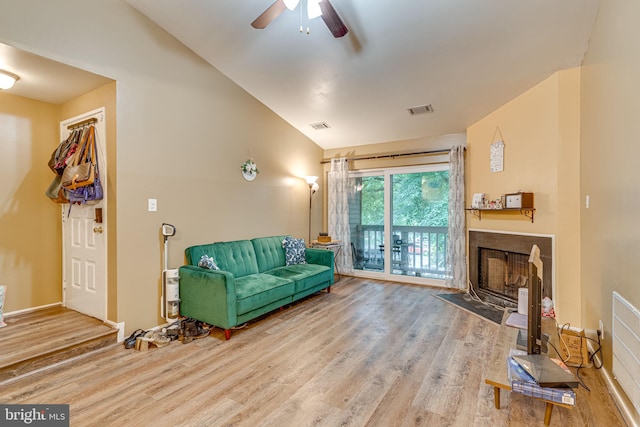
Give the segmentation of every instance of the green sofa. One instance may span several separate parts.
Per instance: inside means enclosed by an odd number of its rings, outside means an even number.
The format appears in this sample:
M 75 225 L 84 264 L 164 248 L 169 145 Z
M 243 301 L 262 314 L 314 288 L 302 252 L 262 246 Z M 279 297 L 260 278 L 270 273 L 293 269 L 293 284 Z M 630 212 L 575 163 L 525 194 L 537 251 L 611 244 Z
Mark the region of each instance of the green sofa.
M 333 252 L 329 250 L 306 248 L 306 264 L 285 265 L 285 250 L 282 246 L 282 241 L 287 236 L 272 236 L 252 239 L 208 244 L 189 247 L 185 251 L 187 265 L 180 267 L 180 314 L 225 329 L 225 339 L 230 339 L 232 328 L 278 308 L 324 289 L 330 292 L 330 288 L 334 281 L 334 261 Z M 213 257 L 220 270 L 211 270 L 197 265 L 203 255 Z

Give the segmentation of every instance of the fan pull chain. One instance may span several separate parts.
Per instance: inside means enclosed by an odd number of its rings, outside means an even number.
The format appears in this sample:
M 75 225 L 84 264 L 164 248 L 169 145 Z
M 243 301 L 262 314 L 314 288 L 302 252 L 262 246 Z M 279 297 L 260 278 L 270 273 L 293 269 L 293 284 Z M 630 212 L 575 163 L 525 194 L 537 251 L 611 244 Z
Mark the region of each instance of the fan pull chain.
M 303 28 L 302 22 L 303 18 L 302 13 L 303 6 L 301 1 L 300 8 L 300 30 L 299 28 L 300 33 L 303 33 Z
M 303 1 L 301 1 L 299 7 L 300 5 L 300 25 L 299 32 L 302 34 L 304 30 L 303 29 Z M 310 33 L 310 28 L 311 27 L 307 26 L 306 33 L 308 36 Z

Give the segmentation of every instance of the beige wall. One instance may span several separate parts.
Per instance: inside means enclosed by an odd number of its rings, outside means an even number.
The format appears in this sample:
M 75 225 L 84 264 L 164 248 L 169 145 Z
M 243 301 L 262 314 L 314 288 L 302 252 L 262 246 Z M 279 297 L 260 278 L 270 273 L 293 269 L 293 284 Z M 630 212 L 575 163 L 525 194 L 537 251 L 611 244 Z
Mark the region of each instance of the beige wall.
M 55 174 L 46 166 L 51 154 L 59 140 L 58 106 L 0 92 L 0 271 L 0 285 L 8 286 L 4 310 L 8 312 L 60 302 L 62 297 L 61 290 L 61 238 L 60 205 L 54 204 L 45 196 L 45 192 Z
M 640 297 L 637 269 L 640 251 L 640 229 L 638 225 L 640 202 L 640 166 L 640 128 L 638 124 L 640 81 L 640 53 L 638 46 L 640 35 L 637 19 L 640 14 L 640 2 L 634 1 L 602 1 L 583 67 L 581 91 L 582 95 L 581 106 L 581 200 L 590 195 L 590 208 L 586 209 L 582 202 L 582 311 L 586 327 L 597 329 L 600 318 L 604 323 L 605 336 L 603 350 L 606 369 L 611 369 L 612 292 L 617 291 L 637 308 L 640 308 Z
M 474 193 L 486 193 L 491 200 L 498 198 L 503 194 L 521 190 L 533 192 L 536 210 L 534 223 L 518 213 L 489 213 L 483 211 L 481 220 L 471 214 L 467 215 L 467 228 L 551 235 L 555 235 L 555 302 L 559 321 L 578 326 L 582 323 L 580 301 L 580 244 L 579 165 L 580 143 L 579 137 L 580 69 L 571 69 L 558 72 L 503 106 L 467 129 L 466 182 L 466 198 L 469 204 Z M 494 136 L 498 127 L 505 142 L 504 157 L 504 172 L 491 173 L 489 168 L 490 144 L 501 137 L 499 133 Z
M 169 241 L 169 265 L 174 268 L 184 263 L 184 247 L 199 243 L 288 233 L 300 237 L 307 236 L 308 188 L 300 176 L 321 174 L 322 150 L 252 97 L 122 0 L 62 0 L 55 2 L 12 2 L 6 5 L 0 18 L 0 40 L 4 43 L 114 79 L 117 83 L 117 153 L 117 204 L 116 209 L 117 233 L 117 308 L 116 321 L 126 321 L 126 332 L 139 328 L 147 328 L 160 323 L 159 304 L 162 255 L 161 222 L 168 222 L 177 226 L 177 235 Z M 251 184 L 241 177 L 240 166 L 251 154 L 262 172 Z M 158 212 L 147 212 L 147 198 L 158 199 Z M 90 32 L 82 25 L 71 25 L 60 31 L 60 22 L 92 23 Z

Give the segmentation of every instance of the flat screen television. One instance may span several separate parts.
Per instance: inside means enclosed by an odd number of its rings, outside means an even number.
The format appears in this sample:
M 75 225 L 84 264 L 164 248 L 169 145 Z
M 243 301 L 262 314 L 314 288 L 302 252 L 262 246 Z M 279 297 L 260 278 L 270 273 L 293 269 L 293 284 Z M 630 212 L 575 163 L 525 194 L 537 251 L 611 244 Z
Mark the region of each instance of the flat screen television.
M 546 341 L 543 341 L 542 336 L 541 324 L 542 320 L 542 289 L 543 265 L 540 256 L 540 251 L 537 245 L 533 245 L 528 261 L 529 267 L 527 285 L 528 289 L 527 322 L 527 329 L 519 331 L 517 343 L 519 348 L 526 349 L 528 354 L 538 354 L 547 353 Z
M 562 367 L 556 362 L 551 360 L 547 355 L 547 339 L 543 339 L 541 327 L 542 319 L 542 287 L 543 267 L 540 257 L 540 251 L 537 245 L 533 245 L 529 258 L 528 297 L 528 313 L 526 337 L 527 356 L 513 356 L 514 360 L 530 374 L 540 387 L 569 387 L 574 388 L 578 386 L 577 380 L 566 367 Z
M 543 266 L 540 257 L 540 251 L 538 245 L 533 245 L 528 262 L 529 266 L 528 289 L 528 310 L 527 345 L 527 354 L 540 354 L 543 347 L 546 348 L 542 341 L 541 320 L 542 322 L 542 288 Z

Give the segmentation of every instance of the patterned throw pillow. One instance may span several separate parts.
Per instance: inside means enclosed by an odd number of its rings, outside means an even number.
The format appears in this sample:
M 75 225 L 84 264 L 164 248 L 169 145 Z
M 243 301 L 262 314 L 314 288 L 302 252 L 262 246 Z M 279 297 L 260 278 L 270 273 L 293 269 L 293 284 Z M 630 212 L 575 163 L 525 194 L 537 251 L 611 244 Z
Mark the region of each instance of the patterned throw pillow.
M 203 254 L 198 264 L 198 266 L 212 270 L 218 270 L 220 269 L 213 258 L 205 254 L 204 256 Z
M 305 244 L 304 239 L 298 239 L 287 236 L 283 241 L 282 245 L 285 250 L 285 258 L 287 266 L 297 264 L 306 264 L 306 248 Z

